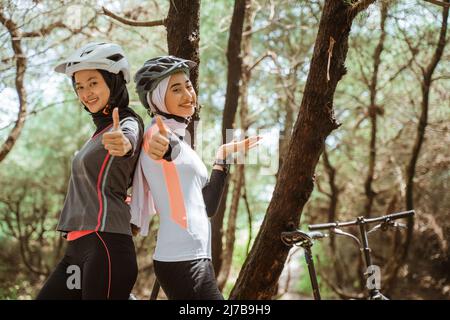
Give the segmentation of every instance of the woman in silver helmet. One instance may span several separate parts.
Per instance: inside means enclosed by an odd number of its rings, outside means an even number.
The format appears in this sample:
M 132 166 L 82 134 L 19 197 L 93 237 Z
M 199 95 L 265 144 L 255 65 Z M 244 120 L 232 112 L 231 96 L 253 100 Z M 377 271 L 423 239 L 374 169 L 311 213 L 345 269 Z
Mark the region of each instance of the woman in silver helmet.
M 201 159 L 185 140 L 187 126 L 197 106 L 197 96 L 189 79 L 189 70 L 197 65 L 191 61 L 171 56 L 164 56 L 148 60 L 138 71 L 135 76 L 136 87 L 141 101 L 151 114 L 157 116 L 145 131 L 143 146 L 133 180 L 133 194 L 131 203 L 132 223 L 141 227 L 141 235 L 148 234 L 148 223 L 152 214 L 158 214 L 160 219 L 156 248 L 153 257 L 155 273 L 160 284 L 169 299 L 193 299 L 222 300 L 223 296 L 218 289 L 211 260 L 211 228 L 209 218 L 215 214 L 221 197 L 229 165 L 225 160 L 236 151 L 247 151 L 257 145 L 258 137 L 252 137 L 239 142 L 232 142 L 219 147 L 209 180 L 206 167 Z

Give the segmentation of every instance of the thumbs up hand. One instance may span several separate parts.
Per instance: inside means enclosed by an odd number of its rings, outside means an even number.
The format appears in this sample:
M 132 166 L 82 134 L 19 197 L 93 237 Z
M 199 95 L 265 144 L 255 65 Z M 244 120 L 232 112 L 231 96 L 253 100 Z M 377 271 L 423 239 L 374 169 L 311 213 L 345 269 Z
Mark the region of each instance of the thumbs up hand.
M 156 121 L 159 131 L 159 133 L 163 136 L 167 138 L 168 136 L 168 131 L 160 116 L 158 116 L 156 117 Z
M 167 151 L 169 147 L 169 141 L 168 137 L 169 133 L 162 120 L 158 115 L 156 118 L 156 123 L 158 127 L 158 131 L 154 132 L 149 140 L 144 142 L 143 146 L 144 150 L 150 158 L 154 160 L 158 160 L 162 159 L 164 155 Z
M 107 151 L 113 156 L 124 156 L 132 149 L 132 145 L 128 139 L 123 133 L 120 127 L 120 120 L 119 115 L 118 108 L 114 108 L 112 115 L 113 119 L 113 128 L 111 132 L 104 133 L 102 139 L 102 143 Z

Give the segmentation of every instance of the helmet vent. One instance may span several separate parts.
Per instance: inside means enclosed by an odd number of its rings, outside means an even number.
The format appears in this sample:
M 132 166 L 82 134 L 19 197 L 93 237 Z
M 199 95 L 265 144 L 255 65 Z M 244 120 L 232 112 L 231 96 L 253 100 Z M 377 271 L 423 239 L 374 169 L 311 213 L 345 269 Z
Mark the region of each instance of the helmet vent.
M 124 56 L 118 53 L 119 54 L 110 55 L 112 56 L 107 57 L 107 59 L 112 60 L 117 62 L 118 61 L 122 59 L 123 57 L 124 59 Z
M 80 57 L 84 57 L 83 56 L 88 54 L 92 52 L 94 50 L 90 50 L 83 52 Z

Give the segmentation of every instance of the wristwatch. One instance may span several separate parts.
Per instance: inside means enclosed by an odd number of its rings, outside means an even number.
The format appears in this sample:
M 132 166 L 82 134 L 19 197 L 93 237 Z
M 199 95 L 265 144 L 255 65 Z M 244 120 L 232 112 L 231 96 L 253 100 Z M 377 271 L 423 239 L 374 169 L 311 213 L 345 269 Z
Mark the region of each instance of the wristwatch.
M 229 161 L 222 159 L 216 159 L 214 162 L 213 166 L 216 165 L 218 165 L 222 167 L 225 174 L 228 174 L 230 169 L 230 161 Z

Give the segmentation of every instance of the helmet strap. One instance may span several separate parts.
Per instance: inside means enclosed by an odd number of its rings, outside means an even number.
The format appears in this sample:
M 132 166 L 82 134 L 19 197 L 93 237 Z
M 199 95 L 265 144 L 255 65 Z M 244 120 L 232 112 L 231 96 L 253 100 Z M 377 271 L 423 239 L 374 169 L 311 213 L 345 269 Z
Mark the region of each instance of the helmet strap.
M 104 115 L 108 115 L 110 112 L 110 105 L 108 104 L 103 108 L 102 112 Z
M 152 105 L 156 111 L 151 111 L 152 114 L 158 114 L 163 116 L 168 119 L 173 119 L 181 123 L 189 124 L 192 118 L 191 116 L 190 116 L 186 118 L 172 114 L 167 113 L 163 112 L 157 108 L 155 104 L 152 103 Z
M 188 117 L 186 118 L 172 114 L 165 113 L 158 110 L 159 111 L 155 113 L 164 116 L 165 118 L 172 119 L 176 120 L 178 122 L 187 124 L 191 121 L 191 117 Z

